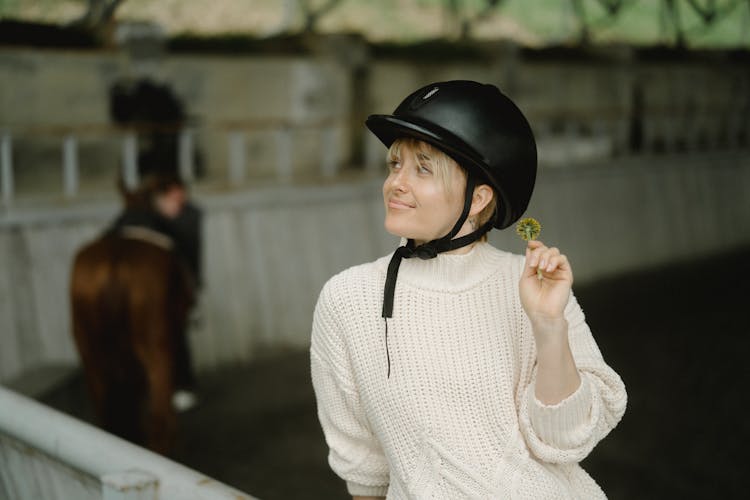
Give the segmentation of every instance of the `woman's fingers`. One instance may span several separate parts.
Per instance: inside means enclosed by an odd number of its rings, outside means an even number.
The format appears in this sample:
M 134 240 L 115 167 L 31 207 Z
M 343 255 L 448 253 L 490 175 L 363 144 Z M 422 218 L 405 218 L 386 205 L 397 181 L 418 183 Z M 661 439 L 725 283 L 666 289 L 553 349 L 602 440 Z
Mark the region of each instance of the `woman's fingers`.
M 537 267 L 539 262 L 540 256 L 540 251 L 542 251 L 546 248 L 541 241 L 532 241 L 534 240 L 528 242 L 526 253 L 526 259 L 528 267 Z
M 547 265 L 550 258 L 559 254 L 559 250 L 555 247 L 548 248 L 541 241 L 532 241 L 528 243 L 527 252 L 528 263 L 532 267 L 538 267 L 544 269 Z
M 546 249 L 543 253 L 542 251 L 538 264 L 538 268 L 543 270 L 550 271 L 554 269 L 554 267 L 552 263 L 556 261 L 560 254 L 558 249 L 555 247 Z
M 549 274 L 559 268 L 566 268 L 568 265 L 567 257 L 561 253 L 557 247 L 546 247 L 542 242 L 538 241 L 530 241 L 527 248 L 527 261 L 530 268 L 538 269 Z
M 562 254 L 558 254 L 550 258 L 549 262 L 547 263 L 546 267 L 540 266 L 544 271 L 550 273 L 557 269 L 567 269 L 568 265 L 568 261 L 566 256 Z

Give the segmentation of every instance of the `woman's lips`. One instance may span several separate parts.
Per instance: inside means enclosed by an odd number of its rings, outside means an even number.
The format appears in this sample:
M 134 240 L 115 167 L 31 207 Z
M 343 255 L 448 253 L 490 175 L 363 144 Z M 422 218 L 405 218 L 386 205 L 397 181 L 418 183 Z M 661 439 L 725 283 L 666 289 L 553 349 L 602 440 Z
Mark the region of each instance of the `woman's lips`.
M 414 206 L 404 201 L 393 198 L 390 198 L 388 202 L 388 206 L 389 208 L 400 209 L 405 209 L 414 208 Z

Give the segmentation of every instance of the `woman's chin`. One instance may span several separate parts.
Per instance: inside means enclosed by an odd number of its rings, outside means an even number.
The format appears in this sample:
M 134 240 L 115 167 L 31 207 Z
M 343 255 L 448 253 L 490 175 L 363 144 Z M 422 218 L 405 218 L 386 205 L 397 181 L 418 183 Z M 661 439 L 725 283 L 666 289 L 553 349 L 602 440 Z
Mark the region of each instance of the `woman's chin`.
M 410 239 L 415 240 L 416 243 L 427 241 L 423 234 L 418 234 L 406 228 L 394 224 L 390 224 L 386 221 L 384 225 L 386 231 L 390 234 L 395 236 L 409 240 Z
M 404 236 L 401 232 L 394 230 L 392 230 L 386 227 L 386 232 L 392 235 L 400 238 L 404 238 L 409 239 L 409 237 L 408 236 Z
M 410 231 L 400 225 L 391 223 L 387 219 L 384 224 L 384 229 L 390 234 L 402 238 L 408 239 L 412 238 Z

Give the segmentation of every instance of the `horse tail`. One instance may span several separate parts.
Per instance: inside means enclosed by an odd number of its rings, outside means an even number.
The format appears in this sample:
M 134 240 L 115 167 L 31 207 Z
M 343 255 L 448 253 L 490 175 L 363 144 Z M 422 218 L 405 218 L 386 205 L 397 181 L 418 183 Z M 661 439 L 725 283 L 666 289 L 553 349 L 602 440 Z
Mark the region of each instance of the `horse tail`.
M 108 277 L 99 296 L 99 309 L 102 320 L 102 328 L 106 335 L 106 345 L 102 346 L 108 360 L 109 391 L 105 398 L 108 413 L 107 420 L 113 432 L 136 442 L 145 442 L 146 438 L 143 428 L 141 409 L 147 396 L 147 384 L 143 367 L 135 351 L 133 315 L 139 313 L 133 310 L 132 296 L 133 288 L 131 266 L 128 262 L 129 247 L 128 240 L 113 238 L 109 241 L 110 247 L 109 254 Z
M 128 313 L 129 305 L 129 298 L 127 288 L 123 282 L 119 266 L 121 257 L 117 249 L 113 248 L 106 263 L 106 278 L 102 282 L 102 287 L 99 291 L 97 298 L 97 309 L 101 323 L 100 328 L 106 341 L 101 345 L 110 358 L 117 358 L 130 350 L 130 318 Z M 112 369 L 113 376 L 124 378 L 123 367 L 115 365 Z
M 135 413 L 141 404 L 145 392 L 145 377 L 132 347 L 129 288 L 127 272 L 123 272 L 123 257 L 127 250 L 117 238 L 105 236 L 82 249 L 75 259 L 71 289 L 73 308 L 74 333 L 83 364 L 88 376 L 88 383 L 94 397 L 97 413 L 104 428 L 123 437 L 137 442 L 143 440 L 139 415 Z

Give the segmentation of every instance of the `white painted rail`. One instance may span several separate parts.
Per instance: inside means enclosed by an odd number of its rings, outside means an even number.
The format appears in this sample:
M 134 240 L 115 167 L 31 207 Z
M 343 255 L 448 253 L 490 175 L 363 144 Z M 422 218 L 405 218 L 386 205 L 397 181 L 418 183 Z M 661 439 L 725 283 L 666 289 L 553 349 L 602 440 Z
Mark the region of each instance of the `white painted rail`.
M 103 499 L 107 500 L 184 499 L 207 500 L 234 499 L 254 499 L 251 496 L 159 455 L 146 450 L 0 386 L 0 498 L 21 499 L 69 500 Z
M 225 177 L 231 187 L 242 187 L 254 166 L 254 159 L 249 152 L 248 135 L 254 132 L 271 133 L 275 139 L 275 163 L 273 173 L 268 176 L 286 184 L 301 173 L 295 171 L 294 161 L 298 138 L 301 133 L 315 133 L 320 146 L 317 173 L 322 178 L 333 178 L 341 169 L 340 152 L 343 146 L 343 141 L 332 120 L 307 124 L 297 124 L 285 121 L 249 121 L 215 125 L 211 127 L 184 127 L 167 130 L 177 135 L 176 153 L 179 171 L 185 181 L 191 183 L 196 180 L 196 153 L 199 136 L 221 134 L 226 136 L 227 163 Z M 135 187 L 138 182 L 139 129 L 123 129 L 109 125 L 90 124 L 65 127 L 10 128 L 0 129 L 0 205 L 9 206 L 19 197 L 16 191 L 15 172 L 24 165 L 17 166 L 13 146 L 14 141 L 33 141 L 58 140 L 60 145 L 59 168 L 57 161 L 53 166 L 60 169 L 61 192 L 64 198 L 72 200 L 80 196 L 81 182 L 86 180 L 85 175 L 81 170 L 81 139 L 95 137 L 101 144 L 114 140 L 120 143 L 119 159 L 122 179 L 127 187 Z

